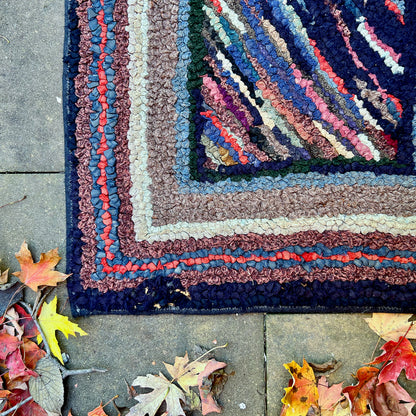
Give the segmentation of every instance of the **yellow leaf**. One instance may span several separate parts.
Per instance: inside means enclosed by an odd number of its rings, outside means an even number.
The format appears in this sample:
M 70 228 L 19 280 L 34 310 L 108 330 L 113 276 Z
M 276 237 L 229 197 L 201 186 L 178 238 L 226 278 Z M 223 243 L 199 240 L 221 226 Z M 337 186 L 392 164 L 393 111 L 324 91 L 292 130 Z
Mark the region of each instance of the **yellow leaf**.
M 63 364 L 61 352 L 55 333 L 58 330 L 62 332 L 67 338 L 70 335 L 76 336 L 76 333 L 83 336 L 88 334 L 80 328 L 77 324 L 73 323 L 65 316 L 61 315 L 56 312 L 57 304 L 57 297 L 55 297 L 49 304 L 45 302 L 42 307 L 42 309 L 38 319 L 41 327 L 51 350 L 51 353 Z M 39 343 L 42 337 L 38 336 L 38 341 Z
M 314 372 L 304 358 L 303 362 L 303 366 L 301 367 L 294 361 L 283 366 L 289 371 L 293 378 L 293 385 L 285 389 L 286 393 L 281 402 L 286 405 L 285 414 L 295 416 L 306 416 L 311 406 L 318 406 L 318 391 Z
M 378 334 L 382 338 L 387 341 L 398 341 L 400 337 L 405 335 L 411 323 L 407 320 L 413 315 L 409 314 L 381 313 L 373 313 L 372 318 L 364 318 L 372 330 Z M 405 338 L 412 339 L 416 339 L 416 328 L 414 325 L 407 334 Z
M 16 257 L 20 264 L 21 271 L 12 274 L 16 276 L 27 286 L 37 292 L 39 286 L 56 286 L 58 282 L 64 281 L 69 275 L 64 274 L 57 271 L 53 270 L 61 259 L 58 254 L 58 249 L 51 250 L 46 253 L 41 253 L 40 260 L 38 263 L 34 263 L 31 253 L 28 248 L 26 242 L 23 242 L 19 252 L 16 253 Z

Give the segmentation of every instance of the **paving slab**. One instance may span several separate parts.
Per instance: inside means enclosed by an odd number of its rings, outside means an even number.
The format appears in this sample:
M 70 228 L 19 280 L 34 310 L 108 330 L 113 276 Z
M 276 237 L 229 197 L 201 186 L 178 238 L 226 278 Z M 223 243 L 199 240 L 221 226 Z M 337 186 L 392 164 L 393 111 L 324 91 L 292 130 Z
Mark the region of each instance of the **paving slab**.
M 344 386 L 355 384 L 352 374 L 362 365 L 369 362 L 374 352 L 379 356 L 379 351 L 375 349 L 379 338 L 368 326 L 363 318 L 372 316 L 369 314 L 314 314 L 308 315 L 300 314 L 298 315 L 267 315 L 266 320 L 267 381 L 267 416 L 278 416 L 282 407 L 281 399 L 291 377 L 283 365 L 294 360 L 301 365 L 304 357 L 307 361 L 321 363 L 334 359 L 342 361 L 342 366 L 334 373 L 329 376 L 329 383 L 335 383 L 345 381 Z M 403 383 L 414 398 L 416 393 L 415 382 L 411 383 Z
M 0 269 L 11 268 L 11 270 L 18 270 L 18 263 L 14 255 L 20 248 L 22 242 L 26 240 L 36 260 L 39 258 L 40 253 L 58 247 L 61 257 L 65 257 L 66 231 L 64 178 L 64 174 L 0 174 L 0 206 L 4 206 L 0 210 Z M 65 268 L 65 264 L 63 260 L 58 267 L 62 272 Z M 23 198 L 26 197 L 23 201 L 8 205 Z
M 64 167 L 63 127 L 62 118 L 62 65 L 64 30 L 64 0 L 30 0 L 30 2 L 18 0 L 2 0 L 0 8 L 0 52 L 1 56 L 0 77 L 1 98 L 0 103 L 0 172 L 40 172 L 63 171 Z
M 118 393 L 117 405 L 136 404 L 128 400 L 125 380 L 130 383 L 139 375 L 156 374 L 161 371 L 167 374 L 162 362 L 173 363 L 176 355 L 183 355 L 187 351 L 195 360 L 194 345 L 200 345 L 208 349 L 228 342 L 228 348 L 215 351 L 215 358 L 229 363 L 227 371 L 235 371 L 235 375 L 230 378 L 221 397 L 221 402 L 224 406 L 223 416 L 264 416 L 264 405 L 263 314 L 240 315 L 202 316 L 167 315 L 149 316 L 101 316 L 78 318 L 77 323 L 90 335 L 63 342 L 64 348 L 70 356 L 68 367 L 75 368 L 99 367 L 108 369 L 108 373 L 76 376 L 67 379 L 68 395 L 63 415 L 70 407 L 74 416 L 85 415 L 103 401 L 105 403 Z M 117 415 L 110 406 L 106 410 L 111 415 Z

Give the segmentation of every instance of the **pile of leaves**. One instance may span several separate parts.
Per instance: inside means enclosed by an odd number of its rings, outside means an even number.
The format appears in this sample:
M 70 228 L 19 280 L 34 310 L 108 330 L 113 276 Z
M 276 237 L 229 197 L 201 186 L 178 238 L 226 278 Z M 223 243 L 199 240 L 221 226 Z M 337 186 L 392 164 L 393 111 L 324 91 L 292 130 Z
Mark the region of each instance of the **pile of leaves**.
M 19 252 L 16 255 L 22 270 L 13 274 L 21 281 L 8 283 L 8 271 L 2 272 L 0 282 L 0 365 L 1 369 L 0 386 L 0 414 L 4 416 L 10 414 L 17 416 L 48 416 L 60 415 L 64 399 L 63 379 L 72 373 L 65 368 L 60 348 L 56 336 L 56 331 L 61 331 L 66 336 L 79 334 L 86 335 L 84 331 L 66 317 L 57 312 L 57 297 L 48 303 L 44 301 L 52 288 L 69 276 L 54 270 L 60 259 L 57 249 L 42 254 L 39 262 L 35 264 L 26 243 L 23 243 Z M 34 303 L 30 305 L 22 301 L 24 287 L 28 287 L 38 294 Z M 92 369 L 85 372 L 95 371 Z
M 224 345 L 203 353 L 198 359 L 190 362 L 187 353 L 182 357 L 176 357 L 173 365 L 164 363 L 166 369 L 169 374 L 169 379 L 161 373 L 157 375 L 138 376 L 134 381 L 133 386 L 139 386 L 142 389 L 153 389 L 150 393 L 137 394 L 134 387 L 132 387 L 134 398 L 140 403 L 131 408 L 127 416 L 153 416 L 159 414 L 170 416 L 184 416 L 190 414 L 195 410 L 200 410 L 204 416 L 210 413 L 221 413 L 221 408 L 218 404 L 216 399 L 222 391 L 224 385 L 228 379 L 228 375 L 225 371 L 226 363 L 217 361 L 213 358 L 207 358 L 214 349 L 226 347 Z
M 398 378 L 402 371 L 408 380 L 416 380 L 416 354 L 409 339 L 416 339 L 416 329 L 413 325 L 413 315 L 380 313 L 366 319 L 370 327 L 386 342 L 381 348 L 383 353 L 364 366 L 358 369 L 355 375 L 357 383 L 351 386 L 343 387 L 343 383 L 335 384 L 330 386 L 323 372 L 327 374 L 336 369 L 336 365 L 331 368 L 331 362 L 321 368 L 303 359 L 302 367 L 294 361 L 283 366 L 293 375 L 289 387 L 285 389 L 286 393 L 282 400 L 284 406 L 280 416 L 365 416 L 369 415 L 384 416 L 411 416 L 415 401 L 409 394 L 398 382 Z
M 13 273 L 20 281 L 10 282 L 7 270 L 0 274 L 0 416 L 60 416 L 64 400 L 64 390 L 63 379 L 70 375 L 106 371 L 97 369 L 68 370 L 56 336 L 56 331 L 61 331 L 65 336 L 88 335 L 79 326 L 57 311 L 57 299 L 56 295 L 48 304 L 47 299 L 56 285 L 66 280 L 69 275 L 54 270 L 60 259 L 57 248 L 41 254 L 39 262 L 35 263 L 25 242 L 16 256 L 22 270 Z M 200 357 L 190 363 L 187 352 L 184 357 L 176 357 L 173 365 L 164 363 L 169 377 L 162 374 L 137 377 L 128 389 L 130 398 L 135 398 L 139 403 L 131 408 L 118 408 L 114 401 L 117 397 L 89 412 L 87 416 L 106 416 L 105 407 L 112 402 L 119 416 L 143 416 L 147 415 L 182 416 L 190 415 L 195 410 L 201 411 L 203 415 L 222 412 L 216 400 L 228 378 L 225 371 L 226 363 L 216 361 L 211 355 L 212 351 L 227 346 L 223 345 L 205 352 L 199 347 Z M 23 290 L 26 286 L 37 293 L 33 306 L 23 301 Z M 71 410 L 67 416 L 72 416 Z

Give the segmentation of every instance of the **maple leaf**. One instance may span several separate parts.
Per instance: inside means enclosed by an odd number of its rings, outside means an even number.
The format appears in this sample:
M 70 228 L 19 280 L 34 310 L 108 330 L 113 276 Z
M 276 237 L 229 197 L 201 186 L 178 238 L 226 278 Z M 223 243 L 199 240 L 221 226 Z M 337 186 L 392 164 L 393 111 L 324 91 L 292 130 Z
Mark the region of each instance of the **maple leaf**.
M 306 416 L 310 407 L 318 405 L 318 390 L 316 385 L 316 381 L 314 373 L 312 369 L 304 358 L 302 368 L 294 361 L 283 365 L 290 373 L 293 379 L 293 385 L 289 387 L 285 388 L 286 393 L 281 402 L 287 406 L 286 410 L 286 414 L 296 416 Z
M 153 390 L 150 393 L 140 394 L 134 398 L 140 403 L 130 409 L 130 411 L 127 416 L 146 416 L 147 414 L 150 416 L 154 416 L 164 401 L 166 402 L 166 416 L 186 416 L 181 406 L 180 400 L 185 401 L 185 397 L 182 391 L 163 376 L 160 372 L 159 376 L 155 375 L 139 376 L 133 382 L 133 386 L 139 386 L 143 388 L 149 388 Z
M 357 372 L 356 376 L 358 380 L 358 384 L 353 386 L 348 386 L 343 389 L 343 393 L 348 395 L 351 403 L 351 412 L 352 416 L 360 416 L 372 413 L 370 409 L 376 385 L 379 372 L 378 368 L 366 366 L 367 367 L 361 367 Z
M 78 325 L 72 322 L 65 316 L 61 315 L 56 312 L 57 304 L 57 297 L 55 297 L 49 304 L 45 302 L 42 307 L 38 320 L 46 338 L 46 340 L 50 347 L 52 354 L 63 364 L 61 351 L 57 340 L 55 334 L 57 330 L 61 331 L 68 339 L 69 334 L 75 336 L 77 332 L 81 336 L 87 335 L 87 333 L 81 329 Z M 38 343 L 41 339 L 40 335 L 38 337 Z
M 18 338 L 14 336 L 10 335 L 6 333 L 0 333 L 0 358 L 1 360 L 5 360 L 8 355 L 14 351 L 20 346 L 22 342 L 18 340 Z
M 221 413 L 221 409 L 216 402 L 213 395 L 212 391 L 213 385 L 212 381 L 210 377 L 214 372 L 225 367 L 227 364 L 223 362 L 219 362 L 214 359 L 212 359 L 207 362 L 205 367 L 203 371 L 198 375 L 198 387 L 201 399 L 202 409 L 202 414 L 205 415 L 212 412 Z
M 328 382 L 325 375 L 318 380 L 318 405 L 321 410 L 321 413 L 324 413 L 328 411 L 332 412 L 337 404 L 345 397 L 342 394 L 342 388 L 343 390 L 342 384 L 344 383 L 335 384 L 329 387 Z
M 205 369 L 207 362 L 203 362 L 195 361 L 189 363 L 188 353 L 186 352 L 184 357 L 175 357 L 175 361 L 174 365 L 172 365 L 165 363 L 164 364 L 169 374 L 173 377 L 173 381 L 177 381 L 179 385 L 183 388 L 186 393 L 190 393 L 190 387 L 197 386 L 198 384 L 198 377 L 199 373 Z
M 373 313 L 372 318 L 364 318 L 370 328 L 386 341 L 398 341 L 400 337 L 404 336 L 406 333 L 406 338 L 411 339 L 416 339 L 416 327 L 414 326 L 407 332 L 411 324 L 408 319 L 413 315 L 409 314 L 380 313 Z
M 17 378 L 21 381 L 27 381 L 31 376 L 37 377 L 37 373 L 32 370 L 28 369 L 23 360 L 23 358 L 19 349 L 17 349 L 6 358 L 5 363 L 8 369 L 8 375 L 11 381 Z
M 19 252 L 16 253 L 16 257 L 20 264 L 21 271 L 12 274 L 19 278 L 21 282 L 35 291 L 38 291 L 38 286 L 56 286 L 58 282 L 64 281 L 69 275 L 64 274 L 57 271 L 53 270 L 61 259 L 61 258 L 58 254 L 58 248 L 51 250 L 46 253 L 41 253 L 40 259 L 38 263 L 34 263 L 33 259 L 26 242 L 23 242 Z
M 410 380 L 416 380 L 416 353 L 413 348 L 413 347 L 408 339 L 401 337 L 398 342 L 390 341 L 384 344 L 381 348 L 385 352 L 369 364 L 378 364 L 388 362 L 387 364 L 382 367 L 379 377 L 379 384 L 389 382 L 387 381 L 392 381 L 396 382 L 402 370 L 405 370 L 406 377 Z

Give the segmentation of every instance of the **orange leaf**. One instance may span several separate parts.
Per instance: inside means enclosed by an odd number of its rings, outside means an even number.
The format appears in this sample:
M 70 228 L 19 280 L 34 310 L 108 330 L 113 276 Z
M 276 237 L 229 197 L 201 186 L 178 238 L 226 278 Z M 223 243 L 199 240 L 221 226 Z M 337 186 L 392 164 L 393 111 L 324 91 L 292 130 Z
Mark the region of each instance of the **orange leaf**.
M 343 389 L 343 393 L 348 395 L 352 405 L 351 412 L 352 416 L 360 416 L 370 414 L 370 406 L 373 400 L 373 397 L 377 381 L 378 369 L 374 367 L 370 367 L 366 366 L 359 369 L 356 376 L 358 380 L 358 384 L 354 386 L 349 386 Z
M 99 406 L 90 412 L 89 411 L 88 416 L 108 416 L 107 413 L 105 413 L 102 403 L 102 401 L 100 405 L 101 406 Z
M 282 401 L 286 406 L 285 415 L 302 416 L 306 416 L 311 406 L 318 406 L 318 391 L 314 372 L 304 358 L 303 362 L 303 366 L 301 367 L 294 361 L 283 366 L 289 371 L 293 378 L 293 385 L 285 389 L 286 393 Z
M 58 254 L 58 249 L 51 250 L 46 253 L 41 253 L 40 259 L 39 263 L 35 263 L 25 241 L 21 247 L 20 251 L 16 255 L 16 257 L 19 262 L 21 267 L 21 271 L 12 274 L 16 276 L 27 286 L 31 288 L 32 290 L 37 291 L 39 286 L 56 286 L 58 282 L 64 281 L 69 275 L 64 274 L 57 271 L 53 270 L 60 260 L 61 258 Z

